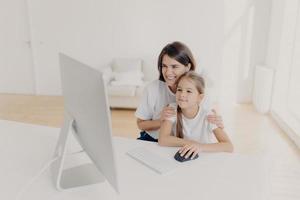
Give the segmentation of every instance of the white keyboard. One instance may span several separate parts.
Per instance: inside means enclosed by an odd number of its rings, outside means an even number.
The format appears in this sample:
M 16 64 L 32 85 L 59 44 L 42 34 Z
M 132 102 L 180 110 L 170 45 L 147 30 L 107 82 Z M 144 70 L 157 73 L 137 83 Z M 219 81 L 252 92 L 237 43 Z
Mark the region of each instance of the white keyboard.
M 136 160 L 140 162 L 150 168 L 156 172 L 160 174 L 165 174 L 172 171 L 176 166 L 172 161 L 162 157 L 159 155 L 146 149 L 145 147 L 138 147 L 128 151 L 127 154 Z

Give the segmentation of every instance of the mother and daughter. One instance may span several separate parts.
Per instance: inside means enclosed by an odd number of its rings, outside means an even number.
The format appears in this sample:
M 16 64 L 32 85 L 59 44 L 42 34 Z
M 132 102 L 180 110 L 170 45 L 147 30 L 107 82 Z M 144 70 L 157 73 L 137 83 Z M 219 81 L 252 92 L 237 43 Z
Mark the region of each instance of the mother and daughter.
M 152 82 L 145 88 L 140 104 L 137 109 L 135 114 L 137 118 L 138 129 L 142 130 L 138 139 L 156 142 L 164 146 L 177 146 L 182 148 L 178 151 L 187 157 L 194 156 L 201 151 L 222 151 L 233 152 L 233 146 L 229 138 L 223 129 L 224 127 L 221 117 L 217 115 L 214 110 L 210 111 L 208 99 L 204 94 L 205 83 L 203 78 L 195 72 L 196 65 L 192 54 L 188 47 L 180 42 L 174 42 L 165 46 L 162 50 L 159 56 L 158 61 L 159 79 Z

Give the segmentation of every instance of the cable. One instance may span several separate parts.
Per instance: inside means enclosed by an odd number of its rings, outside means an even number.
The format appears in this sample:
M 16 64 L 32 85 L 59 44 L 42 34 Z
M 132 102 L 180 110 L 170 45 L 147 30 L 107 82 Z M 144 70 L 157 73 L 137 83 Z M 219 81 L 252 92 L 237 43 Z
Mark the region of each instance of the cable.
M 15 200 L 21 200 L 21 199 L 24 194 L 33 183 L 48 169 L 51 165 L 51 164 L 61 157 L 61 155 L 60 155 L 56 157 L 46 163 L 43 168 L 36 173 L 36 175 L 31 178 L 21 189 L 16 196 Z M 79 150 L 81 151 L 75 152 L 68 154 L 66 155 L 73 155 L 78 154 L 84 152 L 84 150 Z

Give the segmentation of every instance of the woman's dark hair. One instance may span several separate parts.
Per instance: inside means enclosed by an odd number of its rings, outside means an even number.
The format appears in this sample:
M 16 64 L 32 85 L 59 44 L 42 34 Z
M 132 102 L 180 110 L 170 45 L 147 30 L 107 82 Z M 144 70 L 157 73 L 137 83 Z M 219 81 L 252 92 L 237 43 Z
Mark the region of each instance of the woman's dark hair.
M 185 79 L 192 81 L 195 86 L 197 90 L 200 94 L 204 94 L 205 86 L 205 82 L 204 78 L 195 72 L 191 71 L 185 73 L 179 77 L 179 78 L 176 82 L 176 87 L 177 87 L 180 81 L 180 80 Z M 178 105 L 177 108 L 177 114 L 176 131 L 176 137 L 183 138 L 182 117 L 182 111 L 180 107 Z
M 189 66 L 187 65 L 190 64 L 190 71 L 194 71 L 196 66 L 196 64 L 193 56 L 191 50 L 184 44 L 180 42 L 176 41 L 175 42 L 168 44 L 163 48 L 159 56 L 158 60 L 159 80 L 166 82 L 165 81 L 162 72 L 162 62 L 164 55 L 168 55 L 170 58 L 174 59 L 185 66 Z

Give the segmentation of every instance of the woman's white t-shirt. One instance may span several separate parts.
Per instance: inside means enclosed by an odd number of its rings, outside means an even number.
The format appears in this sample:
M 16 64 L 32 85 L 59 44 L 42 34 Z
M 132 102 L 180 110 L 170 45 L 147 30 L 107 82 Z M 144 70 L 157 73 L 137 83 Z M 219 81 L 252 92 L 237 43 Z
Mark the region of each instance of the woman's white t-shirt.
M 184 139 L 187 139 L 197 141 L 203 143 L 211 143 L 216 142 L 215 135 L 214 137 L 213 130 L 217 128 L 218 128 L 215 124 L 209 123 L 207 119 L 207 115 L 212 111 L 203 108 L 201 104 L 197 113 L 195 117 L 191 119 L 187 118 L 182 114 L 181 113 L 182 119 L 182 123 L 183 133 Z M 172 133 L 175 137 L 176 133 L 176 125 L 177 117 L 173 117 L 168 119 L 168 120 L 172 122 Z M 176 107 L 175 103 L 169 106 Z
M 150 83 L 145 88 L 142 96 L 141 101 L 135 113 L 135 116 L 143 120 L 156 120 L 160 119 L 160 114 L 164 107 L 172 103 L 176 102 L 175 94 L 171 91 L 165 82 L 159 80 L 155 80 Z M 149 135 L 156 139 L 158 138 L 158 134 L 159 130 L 154 130 L 152 131 L 146 131 Z M 207 98 L 203 99 L 202 107 L 209 108 L 209 102 Z

